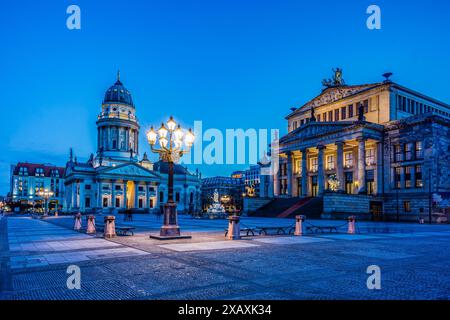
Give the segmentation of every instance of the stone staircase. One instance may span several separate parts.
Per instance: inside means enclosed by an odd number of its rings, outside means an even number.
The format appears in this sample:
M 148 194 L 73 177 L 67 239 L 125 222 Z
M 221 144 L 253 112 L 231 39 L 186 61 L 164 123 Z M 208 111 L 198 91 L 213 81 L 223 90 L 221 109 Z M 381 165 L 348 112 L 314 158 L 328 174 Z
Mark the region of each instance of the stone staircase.
M 265 205 L 256 210 L 248 216 L 258 217 L 285 218 L 292 218 L 298 215 L 304 215 L 308 218 L 320 218 L 323 211 L 323 198 L 320 197 L 316 198 L 306 197 L 308 198 L 278 198 L 274 199 Z

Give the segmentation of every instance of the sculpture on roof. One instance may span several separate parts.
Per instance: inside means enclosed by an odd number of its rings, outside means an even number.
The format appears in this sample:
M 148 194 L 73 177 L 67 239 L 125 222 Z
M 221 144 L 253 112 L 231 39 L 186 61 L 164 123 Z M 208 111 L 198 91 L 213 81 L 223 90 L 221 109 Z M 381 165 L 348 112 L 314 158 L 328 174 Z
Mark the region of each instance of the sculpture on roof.
M 332 79 L 325 79 L 322 81 L 322 85 L 327 88 L 333 87 L 344 86 L 345 84 L 345 82 L 343 78 L 343 70 L 340 68 L 333 69 L 332 70 L 334 74 Z

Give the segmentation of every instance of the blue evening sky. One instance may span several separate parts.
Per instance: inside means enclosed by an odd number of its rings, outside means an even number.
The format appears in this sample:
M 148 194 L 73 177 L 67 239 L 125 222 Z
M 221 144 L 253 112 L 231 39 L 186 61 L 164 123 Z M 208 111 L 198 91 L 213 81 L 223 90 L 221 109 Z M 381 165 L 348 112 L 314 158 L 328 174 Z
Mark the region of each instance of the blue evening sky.
M 260 0 L 168 0 L 152 1 L 136 0 L 8 1 L 2 0 L 0 14 L 0 31 L 1 39 L 0 62 L 1 114 L 0 195 L 9 191 L 9 165 L 19 161 L 48 162 L 64 166 L 71 146 L 80 160 L 86 160 L 90 153 L 96 150 L 96 119 L 105 90 L 115 81 L 116 71 L 120 68 L 124 84 L 131 91 L 143 129 L 152 124 L 158 124 L 171 114 L 189 126 L 196 120 L 203 120 L 203 129 L 212 128 L 280 128 L 283 134 L 286 130 L 285 116 L 291 106 L 299 106 L 321 92 L 321 79 L 331 77 L 332 67 L 343 67 L 346 83 L 354 84 L 380 81 L 382 72 L 394 72 L 393 81 L 450 103 L 449 78 L 450 74 L 449 1 L 379 0 L 266 1 Z M 366 8 L 371 4 L 380 5 L 382 12 L 382 29 L 374 32 L 366 28 Z M 82 29 L 73 31 L 66 29 L 66 9 L 72 3 L 81 7 Z M 239 166 L 204 166 L 199 167 L 205 176 L 226 175 Z M 149 149 L 141 132 L 141 152 Z

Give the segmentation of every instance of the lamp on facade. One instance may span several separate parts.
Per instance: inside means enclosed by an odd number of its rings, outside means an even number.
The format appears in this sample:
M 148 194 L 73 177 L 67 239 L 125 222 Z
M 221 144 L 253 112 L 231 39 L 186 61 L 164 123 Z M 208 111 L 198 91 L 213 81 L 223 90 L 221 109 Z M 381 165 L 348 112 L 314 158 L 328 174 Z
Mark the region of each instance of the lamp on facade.
M 47 216 L 48 214 L 48 201 L 52 196 L 53 198 L 54 193 L 53 192 L 48 190 L 49 189 L 44 189 L 42 192 L 42 190 L 37 193 L 38 195 L 39 196 L 44 199 L 44 216 Z
M 168 163 L 168 199 L 164 206 L 164 219 L 163 226 L 161 227 L 159 236 L 149 236 L 152 238 L 165 240 L 168 239 L 191 238 L 186 236 L 181 236 L 177 218 L 177 205 L 173 198 L 173 189 L 174 163 L 178 162 L 183 155 L 189 153 L 190 149 L 194 143 L 195 137 L 191 129 L 186 132 L 176 123 L 172 115 L 165 125 L 163 122 L 160 127 L 156 132 L 152 126 L 147 133 L 147 140 L 150 145 L 152 152 L 159 154 L 161 160 Z M 159 143 L 159 148 L 155 147 L 158 141 Z

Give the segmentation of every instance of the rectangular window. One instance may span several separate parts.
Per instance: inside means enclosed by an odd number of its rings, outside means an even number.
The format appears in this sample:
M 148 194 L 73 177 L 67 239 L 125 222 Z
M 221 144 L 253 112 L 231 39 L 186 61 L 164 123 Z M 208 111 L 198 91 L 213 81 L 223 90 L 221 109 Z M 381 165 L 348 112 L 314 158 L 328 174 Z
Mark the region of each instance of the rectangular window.
M 335 116 L 335 121 L 339 121 L 339 109 L 335 109 L 335 113 L 334 118 Z
M 347 118 L 346 111 L 346 107 L 342 107 L 341 110 L 341 120 L 345 120 Z
M 149 204 L 150 208 L 154 208 L 154 200 L 152 199 L 150 199 L 150 203 Z
M 411 205 L 410 201 L 405 201 L 403 202 L 404 212 L 411 212 Z
M 423 187 L 422 172 L 422 167 L 421 165 L 417 165 L 416 167 L 415 165 L 415 187 L 417 188 L 421 188 Z
M 329 111 L 328 114 L 328 121 L 331 122 L 333 121 L 333 111 Z
M 335 168 L 335 160 L 334 155 L 329 155 L 326 157 L 327 161 L 327 167 L 326 165 L 327 170 L 334 170 Z
M 408 161 L 412 160 L 413 158 L 413 144 L 411 143 L 406 143 L 404 146 L 405 156 L 405 160 Z
M 326 122 L 327 120 L 327 113 L 323 113 L 323 121 Z
M 104 197 L 106 198 L 103 198 L 103 207 L 106 207 L 104 208 L 108 207 L 108 198 Z
M 115 185 L 115 190 L 118 191 L 122 190 L 122 189 L 121 185 Z
M 310 161 L 310 171 L 313 172 L 317 172 L 318 170 L 318 158 L 311 158 Z
M 85 208 L 90 208 L 91 206 L 90 199 L 91 198 L 87 197 L 85 199 Z
M 412 187 L 412 183 L 411 179 L 412 175 L 411 175 L 413 168 L 414 167 L 408 166 L 406 167 L 405 168 L 405 188 L 410 188 Z
M 141 198 L 139 198 L 138 202 L 138 206 L 139 208 L 143 208 L 143 199 Z
M 85 190 L 91 190 L 91 185 L 85 185 Z
M 141 191 L 145 191 L 143 186 L 139 186 L 138 189 L 138 191 L 143 192 Z
M 376 165 L 375 164 L 375 149 L 371 148 L 372 149 L 366 149 L 365 159 L 367 167 L 368 166 Z
M 321 115 L 317 115 L 317 121 L 320 122 L 321 120 Z
M 400 189 L 401 187 L 401 167 L 396 167 L 398 168 L 395 168 L 394 178 L 395 184 L 395 189 Z
M 345 152 L 344 155 L 344 164 L 345 168 L 349 168 L 353 167 L 353 153 L 351 152 Z
M 369 111 L 369 100 L 365 100 L 362 102 L 363 106 L 364 113 L 368 113 Z
M 118 196 L 115 200 L 115 206 L 116 208 L 120 208 L 120 199 Z
M 415 144 L 415 158 L 418 159 L 423 159 L 423 145 L 422 141 L 417 141 Z
M 351 118 L 354 116 L 354 109 L 353 104 L 352 104 L 348 106 L 348 117 Z
M 400 144 L 398 144 L 394 146 L 394 160 L 395 162 L 399 162 L 402 161 L 402 149 Z

